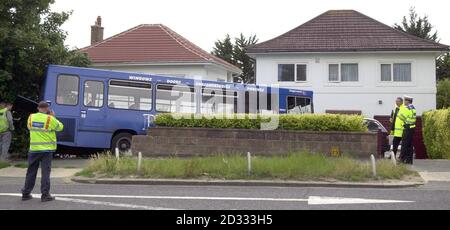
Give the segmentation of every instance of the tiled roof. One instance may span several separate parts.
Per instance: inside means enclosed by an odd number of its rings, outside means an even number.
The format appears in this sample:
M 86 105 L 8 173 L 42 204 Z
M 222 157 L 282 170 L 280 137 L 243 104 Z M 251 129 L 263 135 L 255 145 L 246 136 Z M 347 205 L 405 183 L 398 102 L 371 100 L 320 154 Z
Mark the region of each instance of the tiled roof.
M 246 50 L 251 53 L 290 52 L 347 52 L 370 51 L 440 51 L 449 50 L 448 46 L 430 41 L 402 32 L 380 22 L 354 10 L 332 10 L 326 12 L 290 31 L 273 39 L 251 46 Z
M 96 44 L 81 49 L 81 51 L 87 53 L 93 63 L 185 63 L 211 63 L 216 64 L 236 73 L 240 73 L 242 71 L 237 67 L 207 52 L 202 49 L 167 27 L 160 24 L 143 24 L 106 39 Z

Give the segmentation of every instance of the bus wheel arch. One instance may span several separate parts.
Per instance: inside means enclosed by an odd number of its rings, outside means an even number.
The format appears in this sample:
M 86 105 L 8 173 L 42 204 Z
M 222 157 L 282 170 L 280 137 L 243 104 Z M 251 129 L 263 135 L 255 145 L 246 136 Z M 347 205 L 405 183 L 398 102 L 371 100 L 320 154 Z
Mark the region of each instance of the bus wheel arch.
M 113 152 L 114 152 L 116 148 L 118 148 L 120 152 L 125 152 L 131 150 L 131 146 L 132 136 L 137 134 L 135 131 L 131 130 L 116 130 L 112 136 L 111 143 L 111 148 Z

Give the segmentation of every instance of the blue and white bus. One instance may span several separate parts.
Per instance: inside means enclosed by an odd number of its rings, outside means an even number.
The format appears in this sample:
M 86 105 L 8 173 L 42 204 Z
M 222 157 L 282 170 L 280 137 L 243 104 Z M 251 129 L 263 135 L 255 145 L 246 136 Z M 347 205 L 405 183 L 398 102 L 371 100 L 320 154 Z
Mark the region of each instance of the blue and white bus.
M 131 139 L 133 135 L 145 135 L 153 120 L 154 116 L 160 113 L 200 113 L 204 114 L 219 113 L 313 113 L 313 91 L 307 91 L 260 86 L 256 85 L 198 80 L 145 74 L 83 68 L 54 65 L 50 65 L 47 71 L 41 99 L 49 102 L 57 117 L 65 126 L 65 130 L 58 135 L 58 144 L 63 146 L 93 148 L 118 148 L 124 152 L 131 147 Z

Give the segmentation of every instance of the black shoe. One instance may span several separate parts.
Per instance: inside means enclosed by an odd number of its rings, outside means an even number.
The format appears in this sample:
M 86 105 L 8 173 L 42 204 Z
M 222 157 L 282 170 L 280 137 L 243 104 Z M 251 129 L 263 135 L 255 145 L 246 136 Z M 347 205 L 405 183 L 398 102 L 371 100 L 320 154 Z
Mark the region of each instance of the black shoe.
M 44 202 L 54 201 L 55 199 L 56 198 L 50 195 L 44 195 L 46 196 L 41 196 L 41 201 Z
M 22 194 L 22 201 L 32 200 L 31 199 L 33 198 L 31 194 Z

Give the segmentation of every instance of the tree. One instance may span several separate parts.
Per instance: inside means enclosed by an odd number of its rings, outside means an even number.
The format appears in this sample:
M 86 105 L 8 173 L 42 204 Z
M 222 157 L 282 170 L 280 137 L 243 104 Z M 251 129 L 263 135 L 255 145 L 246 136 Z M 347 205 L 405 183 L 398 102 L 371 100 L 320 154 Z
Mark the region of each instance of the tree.
M 448 79 L 444 80 L 438 81 L 437 86 L 437 109 L 443 109 L 450 108 L 450 79 Z
M 436 66 L 437 70 L 436 71 L 437 80 L 439 81 L 440 80 L 450 79 L 450 53 L 446 53 L 448 54 L 443 55 L 437 59 Z
M 242 70 L 242 74 L 238 78 L 240 82 L 247 83 L 256 83 L 254 68 L 255 68 L 255 63 L 253 59 L 247 55 L 246 50 L 248 46 L 256 44 L 258 40 L 256 37 L 256 35 L 250 36 L 247 38 L 241 33 L 239 37 L 235 39 L 235 43 L 233 51 L 233 56 L 236 61 L 236 65 Z
M 433 28 L 432 24 L 428 20 L 428 16 L 419 17 L 416 12 L 414 7 L 410 8 L 409 16 L 404 16 L 401 25 L 395 24 L 394 28 L 405 32 L 415 36 L 435 42 L 439 42 L 439 37 L 438 39 L 437 31 L 432 32 Z M 448 53 L 437 58 L 436 63 L 436 74 L 437 80 L 450 79 L 450 58 Z
M 18 94 L 29 98 L 33 100 L 38 100 L 41 86 L 46 69 L 49 64 L 65 64 L 81 66 L 88 66 L 90 62 L 86 55 L 71 50 L 63 44 L 68 34 L 60 28 L 69 17 L 72 12 L 64 12 L 58 13 L 50 11 L 50 5 L 54 3 L 54 0 L 6 0 L 0 2 L 0 100 L 14 101 Z M 27 119 L 22 116 L 22 120 L 16 126 L 15 140 L 13 143 L 13 150 L 18 151 L 25 151 L 27 139 L 25 127 L 22 121 Z M 25 116 L 28 114 L 20 114 L 19 115 Z
M 254 60 L 249 57 L 246 53 L 246 49 L 248 46 L 256 44 L 258 40 L 255 35 L 246 37 L 241 33 L 239 37 L 234 39 L 234 45 L 228 33 L 223 40 L 219 40 L 215 42 L 215 46 L 213 49 L 212 54 L 218 57 L 223 59 L 231 64 L 235 65 L 242 70 L 242 74 L 236 77 L 235 81 L 239 82 L 248 83 L 255 83 L 255 79 L 254 66 L 255 65 Z
M 233 50 L 234 48 L 230 37 L 228 33 L 223 40 L 218 40 L 215 42 L 215 46 L 213 49 L 212 54 L 234 65 L 236 63 L 233 56 Z
M 436 30 L 433 34 L 432 31 L 433 27 L 429 21 L 428 20 L 428 16 L 421 17 L 420 18 L 416 12 L 414 7 L 411 7 L 409 11 L 409 17 L 408 19 L 405 15 L 403 18 L 401 25 L 397 24 L 395 24 L 394 28 L 405 32 L 416 36 L 422 38 L 436 42 L 439 42 Z

